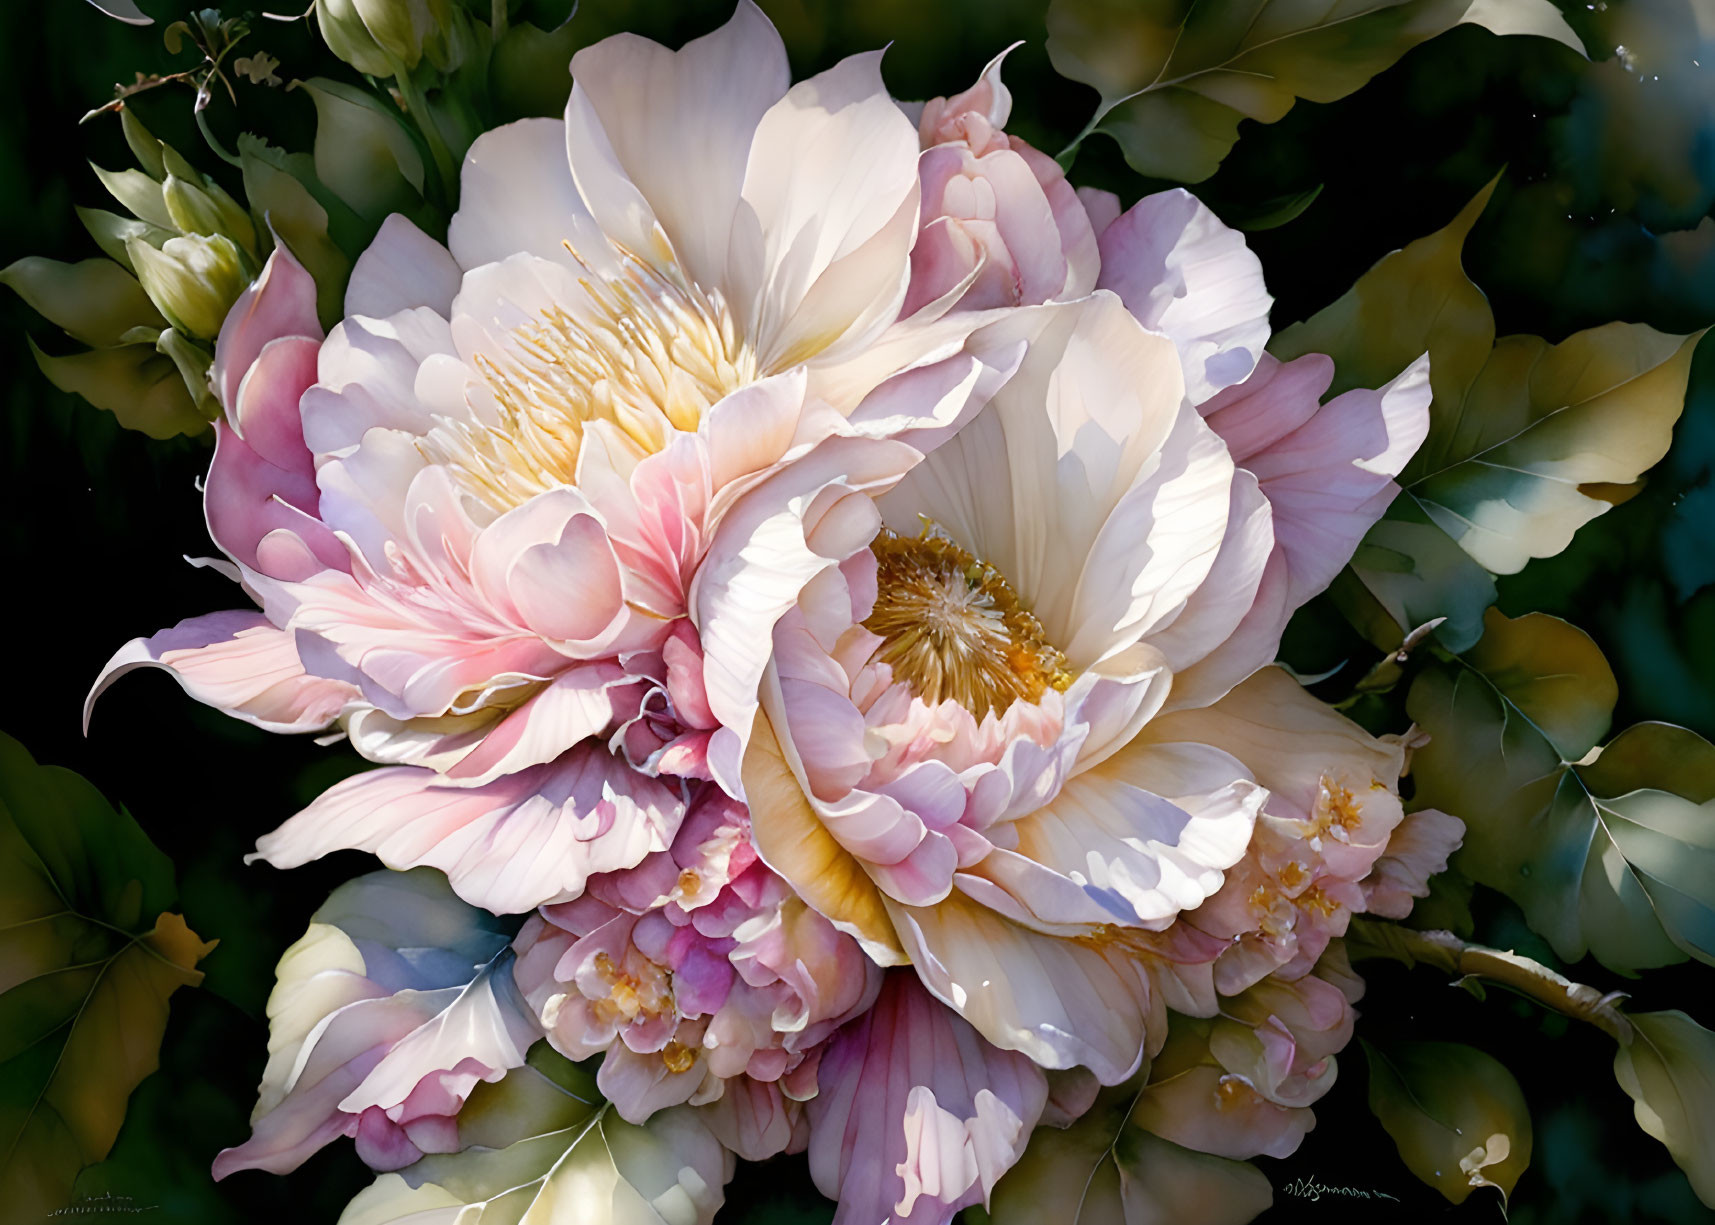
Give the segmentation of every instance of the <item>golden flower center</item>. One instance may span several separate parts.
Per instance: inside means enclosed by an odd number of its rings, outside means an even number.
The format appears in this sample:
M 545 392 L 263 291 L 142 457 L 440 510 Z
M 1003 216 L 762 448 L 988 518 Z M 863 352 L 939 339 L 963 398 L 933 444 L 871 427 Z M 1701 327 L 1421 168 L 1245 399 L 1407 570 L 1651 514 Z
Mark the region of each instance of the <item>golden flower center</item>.
M 1050 688 L 1063 691 L 1073 680 L 1065 656 L 1049 642 L 1039 621 L 1024 606 L 1001 573 L 954 543 L 931 524 L 916 537 L 903 537 L 884 529 L 870 547 L 878 562 L 878 595 L 866 627 L 884 640 L 875 657 L 891 665 L 895 679 L 905 683 L 926 703 L 954 700 L 978 717 L 991 710 L 1000 715 L 1016 700 L 1036 701 Z
M 512 332 L 503 353 L 477 355 L 474 362 L 493 398 L 493 406 L 476 405 L 469 421 L 442 420 L 419 444 L 428 460 L 451 467 L 463 485 L 498 509 L 505 510 L 553 487 L 574 485 L 586 428 L 597 420 L 609 423 L 645 455 L 661 450 L 674 431 L 694 431 L 714 403 L 757 378 L 755 356 L 740 335 L 731 311 L 719 291 L 705 291 L 622 250 L 619 272 L 603 275 L 588 268 L 580 283 L 588 295 L 572 308 L 557 304 Z

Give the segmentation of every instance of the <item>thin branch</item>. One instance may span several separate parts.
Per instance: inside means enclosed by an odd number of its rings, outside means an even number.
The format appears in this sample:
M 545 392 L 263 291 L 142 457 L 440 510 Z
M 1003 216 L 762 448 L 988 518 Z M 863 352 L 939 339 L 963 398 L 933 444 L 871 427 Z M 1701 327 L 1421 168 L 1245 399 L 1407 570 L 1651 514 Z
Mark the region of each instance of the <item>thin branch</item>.
M 1618 992 L 1605 994 L 1588 985 L 1575 983 L 1536 961 L 1516 954 L 1466 942 L 1446 931 L 1420 932 L 1391 923 L 1354 919 L 1347 935 L 1347 949 L 1352 960 L 1385 958 L 1411 965 L 1427 965 L 1463 979 L 1472 978 L 1500 984 L 1554 1011 L 1598 1028 L 1623 1045 L 1630 1042 L 1633 1027 L 1618 1006 L 1624 995 Z

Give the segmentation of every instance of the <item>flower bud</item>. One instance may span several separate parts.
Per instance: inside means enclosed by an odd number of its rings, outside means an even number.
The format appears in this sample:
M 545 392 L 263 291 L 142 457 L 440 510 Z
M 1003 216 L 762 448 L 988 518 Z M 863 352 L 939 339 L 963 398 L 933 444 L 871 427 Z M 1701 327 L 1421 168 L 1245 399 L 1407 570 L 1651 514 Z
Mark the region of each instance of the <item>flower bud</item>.
M 184 234 L 223 235 L 242 249 L 254 252 L 255 229 L 248 215 L 222 188 L 210 180 L 192 181 L 169 173 L 162 188 L 167 211 L 175 226 Z
M 367 75 L 382 77 L 393 76 L 397 68 L 415 69 L 426 49 L 437 58 L 443 27 L 449 16 L 444 0 L 318 0 L 317 20 L 324 39 L 337 56 Z
M 248 282 L 239 250 L 225 235 L 190 235 L 168 239 L 158 250 L 141 238 L 130 239 L 126 246 L 139 280 L 152 302 L 178 331 L 200 340 L 214 340 L 230 308 Z

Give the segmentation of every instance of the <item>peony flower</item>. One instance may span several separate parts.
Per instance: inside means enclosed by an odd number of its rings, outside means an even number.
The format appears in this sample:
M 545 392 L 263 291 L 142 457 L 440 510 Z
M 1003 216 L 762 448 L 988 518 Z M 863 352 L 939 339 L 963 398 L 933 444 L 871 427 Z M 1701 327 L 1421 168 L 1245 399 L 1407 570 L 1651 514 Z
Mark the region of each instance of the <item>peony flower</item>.
M 854 942 L 810 909 L 758 860 L 750 841 L 748 813 L 712 787 L 696 799 L 670 850 L 653 854 L 632 870 L 592 877 L 582 899 L 541 908 L 515 939 L 519 985 L 554 1047 L 574 1061 L 605 1053 L 597 1083 L 625 1119 L 638 1123 L 665 1106 L 714 1103 L 733 1095 L 715 1116 L 722 1141 L 754 1160 L 786 1148 L 796 1123 L 796 1102 L 814 1094 L 820 1046 L 839 1025 L 870 1007 L 881 977 Z
M 356 879 L 338 888 L 313 916 L 306 935 L 284 952 L 268 1004 L 270 1049 L 248 1142 L 218 1154 L 212 1169 L 216 1180 L 246 1168 L 286 1174 L 340 1135 L 354 1137 L 359 1157 L 376 1170 L 400 1169 L 428 1152 L 458 1151 L 457 1112 L 476 1083 L 498 1081 L 508 1069 L 520 1066 L 540 1032 L 511 983 L 507 937 L 494 917 L 458 901 L 439 872 L 420 869 L 407 873 L 377 872 Z
M 906 314 L 949 297 L 965 310 L 1034 304 L 1080 297 L 1094 289 L 1100 262 L 1092 222 L 1055 160 L 1002 130 L 1011 111 L 1011 96 L 1001 81 L 1002 54 L 990 62 L 974 87 L 952 98 L 936 98 L 923 105 L 918 130 L 925 151 L 919 163 L 923 199 L 921 228 L 911 255 L 912 273 Z
M 1345 964 L 1343 950 L 1335 944 L 1314 973 L 1290 980 L 1271 977 L 1222 1002 L 1219 1014 L 1208 1018 L 1173 1015 L 1165 1045 L 1151 1065 L 1148 1080 L 1130 1116 L 1138 1126 L 1184 1147 L 1234 1159 L 1291 1156 L 1314 1123 L 1311 1106 L 1332 1088 L 1336 1078 L 1335 1055 L 1351 1040 L 1355 1018 L 1352 1007 L 1363 987 Z
M 135 666 L 167 667 L 192 694 L 272 730 L 318 730 L 336 720 L 362 755 L 391 767 L 356 778 L 261 844 L 269 861 L 287 867 L 344 845 L 373 850 L 391 866 L 438 865 L 465 899 L 504 912 L 576 898 L 589 875 L 629 866 L 671 844 L 684 804 L 656 775 L 737 780 L 738 737 L 749 731 L 772 624 L 810 580 L 868 542 L 877 520 L 866 491 L 887 486 L 919 458 L 912 433 L 946 428 L 982 394 L 994 373 L 943 333 L 908 332 L 878 346 L 903 305 L 917 215 L 916 136 L 881 84 L 877 55 L 858 56 L 789 89 L 784 48 L 760 11 L 745 2 L 726 26 L 676 52 L 624 35 L 579 52 L 565 120 L 525 120 L 482 135 L 464 162 L 462 199 L 443 248 L 401 216 L 390 217 L 352 272 L 344 319 L 323 338 L 311 279 L 282 247 L 222 325 L 212 379 L 225 412 L 205 493 L 210 532 L 260 610 L 199 617 L 120 649 L 95 689 Z
M 1378 391 L 1356 390 L 1321 404 L 1332 364 L 1318 356 L 1283 365 L 1264 355 L 1268 300 L 1254 256 L 1185 192 L 1148 199 L 1100 226 L 1100 291 L 1079 301 L 978 316 L 967 352 L 1024 352 L 1006 384 L 879 500 L 884 529 L 870 548 L 808 586 L 780 623 L 743 781 L 762 858 L 884 965 L 910 962 L 923 985 L 993 1045 L 1051 1069 L 1088 1068 L 1102 1084 L 1123 1082 L 1167 1036 L 1166 1007 L 1212 1017 L 1229 997 L 1277 970 L 1287 982 L 1306 973 L 1364 899 L 1361 887 L 1399 821 L 1399 753 L 1312 699 L 1281 673 L 1267 669 L 1289 614 L 1328 583 L 1396 491 L 1391 480 L 1425 436 L 1429 392 L 1423 360 Z

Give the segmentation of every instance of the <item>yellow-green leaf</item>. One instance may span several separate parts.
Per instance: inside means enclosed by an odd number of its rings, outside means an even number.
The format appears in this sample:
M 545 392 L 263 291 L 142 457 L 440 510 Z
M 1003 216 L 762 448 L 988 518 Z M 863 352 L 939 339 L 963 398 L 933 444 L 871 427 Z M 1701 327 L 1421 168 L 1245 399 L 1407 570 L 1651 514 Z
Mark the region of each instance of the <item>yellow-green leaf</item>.
M 128 343 L 119 347 L 56 357 L 44 353 L 31 342 L 31 349 L 39 369 L 58 389 L 80 396 L 96 407 L 113 413 L 122 426 L 162 439 L 179 434 L 196 434 L 208 428 L 208 422 L 198 414 L 175 361 L 158 353 L 153 343 Z
M 128 816 L 114 810 L 89 783 L 67 771 L 38 766 L 16 742 L 0 735 L 0 1197 L 18 1220 L 44 1220 L 64 1206 L 81 1167 L 102 1160 L 115 1142 L 131 1092 L 156 1067 L 170 996 L 179 987 L 201 981 L 196 963 L 213 947 L 191 932 L 181 917 L 165 910 L 172 900 L 172 867 Z
M 1467 1045 L 1439 1042 L 1403 1043 L 1379 1049 L 1365 1042 L 1370 1074 L 1369 1105 L 1397 1146 L 1403 1161 L 1419 1179 L 1441 1192 L 1451 1203 L 1460 1204 L 1478 1187 L 1495 1186 L 1506 1200 L 1530 1161 L 1533 1129 L 1524 1096 L 1512 1074 L 1494 1058 Z
M 1628 1015 L 1634 1030 L 1630 1041 L 1622 1044 L 1615 1056 L 1615 1074 L 1622 1088 L 1634 1101 L 1634 1113 L 1640 1128 L 1663 1143 L 1687 1175 L 1696 1194 L 1704 1204 L 1715 1208 L 1715 1035 L 1678 1010 Z
M 456 1219 L 462 1225 L 547 1225 L 574 1221 L 581 1225 L 710 1225 L 723 1200 L 734 1159 L 716 1140 L 694 1110 L 680 1106 L 656 1112 L 643 1126 L 628 1124 L 608 1106 L 578 1125 L 529 1137 L 502 1149 L 472 1148 L 456 1154 L 426 1157 L 400 1173 L 383 1175 L 351 1201 L 338 1225 L 389 1225 L 394 1222 Z M 447 1210 L 435 1217 L 416 1215 Z
M 1482 674 L 1511 708 L 1531 723 L 1565 761 L 1576 761 L 1594 747 L 1608 731 L 1619 690 L 1611 669 L 1597 645 L 1575 626 L 1546 614 L 1532 613 L 1513 619 L 1492 608 L 1484 618 L 1485 635 L 1464 657 L 1467 664 Z
M 163 327 L 166 323 L 134 277 L 120 265 L 108 259 L 89 259 L 72 265 L 42 257 L 24 257 L 0 271 L 0 282 L 20 295 L 32 308 L 82 343 L 98 348 L 117 345 L 128 330 L 141 326 Z
M 1591 757 L 1588 747 L 1605 732 L 1616 696 L 1612 672 L 1593 643 L 1577 628 L 1540 613 L 1512 620 L 1492 611 L 1483 641 L 1463 659 L 1430 667 L 1418 676 L 1408 697 L 1407 710 L 1432 739 L 1413 756 L 1414 806 L 1440 808 L 1465 820 L 1467 835 L 1454 864 L 1469 876 L 1514 898 L 1530 923 L 1569 962 L 1591 953 L 1610 968 L 1626 973 L 1694 958 L 1715 964 L 1715 750 L 1689 731 L 1658 724 L 1633 728 Z
M 1342 297 L 1317 315 L 1276 335 L 1269 349 L 1284 360 L 1310 352 L 1328 353 L 1337 362 L 1333 392 L 1370 385 L 1427 351 L 1433 396 L 1428 437 L 1399 479 L 1405 493 L 1354 560 L 1352 573 L 1396 619 L 1405 610 L 1402 588 L 1414 597 L 1400 631 L 1438 615 L 1450 618 L 1439 640 L 1458 651 L 1475 641 L 1472 607 L 1492 596 L 1492 584 L 1473 569 L 1449 566 L 1443 536 L 1488 573 L 1515 573 L 1533 558 L 1552 556 L 1565 548 L 1578 528 L 1615 504 L 1615 488 L 1632 484 L 1666 453 L 1684 401 L 1691 358 L 1700 335 L 1665 335 L 1643 325 L 1614 323 L 1573 335 L 1557 346 L 1532 336 L 1495 337 L 1494 319 L 1485 298 L 1462 270 L 1462 248 L 1495 187 L 1492 181 L 1445 228 L 1383 258 Z M 1419 523 L 1415 550 L 1399 549 L 1397 521 Z
M 1178 1225 L 1191 1220 L 1203 1225 L 1244 1225 L 1270 1206 L 1273 1197 L 1267 1178 L 1252 1164 L 1186 1149 L 1141 1128 L 1132 1118 L 1141 1090 L 1136 1082 L 1103 1091 L 1092 1108 L 1068 1128 L 1039 1127 L 1021 1159 L 996 1185 L 990 1201 L 991 1225 L 1031 1225 L 1048 1220 L 1073 1225 Z
M 1096 88 L 1103 97 L 1093 125 L 1118 141 L 1129 163 L 1142 174 L 1193 183 L 1211 176 L 1236 140 L 1241 119 L 1272 123 L 1283 117 L 1299 98 L 1325 103 L 1347 96 L 1420 43 L 1464 21 L 1487 26 L 1499 33 L 1537 33 L 1582 48 L 1548 0 L 1347 0 L 1054 0 L 1048 11 L 1049 53 L 1058 72 Z

